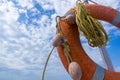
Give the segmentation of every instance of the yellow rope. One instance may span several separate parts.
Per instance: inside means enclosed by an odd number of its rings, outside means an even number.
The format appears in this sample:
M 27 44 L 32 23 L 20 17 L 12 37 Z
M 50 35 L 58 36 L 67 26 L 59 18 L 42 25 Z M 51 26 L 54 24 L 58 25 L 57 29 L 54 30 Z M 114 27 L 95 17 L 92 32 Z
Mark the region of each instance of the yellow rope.
M 64 52 L 66 57 L 67 57 L 68 63 L 73 61 L 72 60 L 70 53 L 69 55 L 70 52 L 69 47 L 65 39 L 63 41 Z M 44 80 L 44 77 L 47 65 L 50 57 L 55 47 L 53 45 L 53 48 L 51 49 L 49 54 L 46 60 L 43 71 L 42 76 L 42 80 Z M 62 17 L 57 16 L 56 18 L 59 18 L 60 19 L 59 20 L 56 19 L 57 25 L 56 26 L 57 30 L 60 35 L 63 35 L 60 27 L 60 23 L 61 19 L 60 18 Z
M 68 62 L 71 62 L 72 60 L 70 53 L 69 47 L 65 39 L 64 38 L 63 43 L 64 51 L 65 55 L 67 58 Z M 57 25 L 56 26 L 58 33 L 58 34 L 63 35 L 63 34 L 60 27 L 60 21 L 65 19 L 64 15 L 63 17 L 57 16 L 56 19 Z M 60 19 L 57 19 L 58 18 Z
M 46 60 L 46 63 L 45 63 L 42 75 L 42 80 L 44 80 L 44 77 L 47 65 L 50 57 L 55 47 L 51 47 L 53 48 L 51 49 L 49 54 Z
M 79 1 L 77 1 L 76 4 L 76 21 L 78 28 L 79 32 L 81 32 L 82 31 L 84 36 L 85 36 L 88 41 L 88 44 L 93 47 L 102 47 L 102 46 L 107 44 L 108 38 L 107 34 L 103 27 L 102 26 L 97 20 L 90 16 L 90 12 L 85 8 L 83 3 Z

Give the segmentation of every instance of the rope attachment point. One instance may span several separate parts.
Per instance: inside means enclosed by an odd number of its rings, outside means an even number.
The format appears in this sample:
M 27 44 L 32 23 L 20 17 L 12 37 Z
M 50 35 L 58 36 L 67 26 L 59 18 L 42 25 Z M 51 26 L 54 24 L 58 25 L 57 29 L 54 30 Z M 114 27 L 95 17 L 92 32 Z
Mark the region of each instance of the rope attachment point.
M 56 24 L 57 22 L 56 28 L 58 33 L 56 34 L 58 34 L 62 36 L 63 36 L 63 41 L 62 45 L 64 48 L 64 53 L 69 64 L 72 60 L 71 55 L 70 56 L 70 51 L 68 43 L 63 34 L 61 28 L 61 27 L 60 23 L 63 19 L 65 22 L 66 16 L 60 17 L 61 16 L 57 16 L 56 19 Z
M 53 46 L 56 47 L 63 44 L 63 39 L 64 39 L 62 35 L 59 34 L 55 34 L 57 35 L 53 38 L 52 43 Z

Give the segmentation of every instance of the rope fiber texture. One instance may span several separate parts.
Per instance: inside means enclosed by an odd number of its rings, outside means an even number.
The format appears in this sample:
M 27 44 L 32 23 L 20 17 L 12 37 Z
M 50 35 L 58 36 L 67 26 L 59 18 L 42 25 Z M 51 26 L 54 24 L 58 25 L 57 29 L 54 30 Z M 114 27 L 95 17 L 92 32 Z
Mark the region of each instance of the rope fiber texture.
M 47 58 L 45 62 L 45 63 L 42 75 L 42 80 L 44 80 L 44 77 L 47 65 L 50 57 L 55 47 L 51 47 L 53 48 L 51 49 Z
M 63 44 L 62 44 L 64 48 L 64 53 L 67 59 L 68 63 L 72 62 L 72 58 L 71 58 L 69 46 L 66 39 L 64 37 L 63 42 Z M 58 34 L 62 35 L 63 36 L 64 36 L 60 27 L 61 26 L 60 23 L 61 20 L 65 20 L 65 19 L 64 15 L 63 17 L 57 16 L 56 19 L 56 24 L 57 22 L 56 28 L 58 32 Z M 57 18 L 58 18 L 58 19 L 57 20 Z
M 99 21 L 97 20 L 92 17 L 91 16 L 89 10 L 87 10 L 84 6 L 84 5 L 81 1 L 77 1 L 76 4 L 76 23 L 78 27 L 79 33 L 82 32 L 84 36 L 85 36 L 88 41 L 88 44 L 93 47 L 102 47 L 102 46 L 107 44 L 108 38 L 107 34 L 103 27 L 100 23 L 101 22 L 97 22 Z

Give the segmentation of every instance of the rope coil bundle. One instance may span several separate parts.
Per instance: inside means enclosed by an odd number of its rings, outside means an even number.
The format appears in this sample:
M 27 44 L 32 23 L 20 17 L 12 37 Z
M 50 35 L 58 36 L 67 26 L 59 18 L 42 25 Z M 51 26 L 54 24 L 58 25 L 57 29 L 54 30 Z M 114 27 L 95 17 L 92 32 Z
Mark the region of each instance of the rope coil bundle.
M 81 32 L 82 31 L 84 36 L 85 36 L 88 41 L 88 44 L 93 47 L 102 47 L 102 46 L 107 44 L 108 38 L 107 33 L 106 32 L 102 26 L 97 20 L 90 16 L 90 12 L 85 8 L 83 3 L 79 1 L 77 1 L 76 4 L 76 23 L 78 27 L 79 32 Z

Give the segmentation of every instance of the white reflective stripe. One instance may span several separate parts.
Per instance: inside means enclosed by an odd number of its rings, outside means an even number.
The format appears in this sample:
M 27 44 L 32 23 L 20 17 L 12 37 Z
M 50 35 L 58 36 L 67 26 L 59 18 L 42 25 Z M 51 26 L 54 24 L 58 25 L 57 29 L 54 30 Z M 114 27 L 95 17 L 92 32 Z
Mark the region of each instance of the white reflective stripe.
M 111 24 L 115 25 L 116 26 L 119 22 L 120 24 L 120 12 L 117 12 L 117 14 Z
M 98 65 L 96 65 L 96 69 L 94 74 L 92 80 L 103 80 L 104 78 L 104 68 L 103 68 Z
M 104 63 L 105 68 L 111 71 L 114 71 L 114 68 L 109 55 L 105 46 L 100 47 L 102 48 L 99 47 L 100 53 Z
M 67 12 L 64 16 L 72 15 L 76 15 L 73 13 Z
M 84 0 L 82 1 L 86 4 L 88 4 L 88 0 Z
M 67 15 L 73 14 L 68 11 L 67 14 L 66 12 L 64 16 L 69 16 Z
M 75 14 L 70 12 L 69 10 L 67 13 L 66 12 L 64 16 L 72 15 L 75 16 Z

